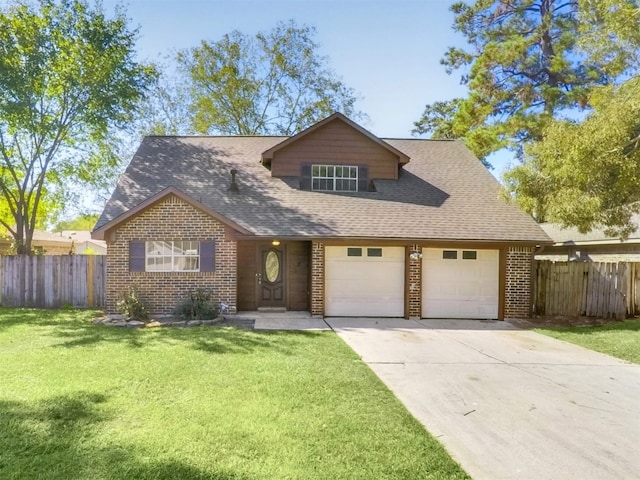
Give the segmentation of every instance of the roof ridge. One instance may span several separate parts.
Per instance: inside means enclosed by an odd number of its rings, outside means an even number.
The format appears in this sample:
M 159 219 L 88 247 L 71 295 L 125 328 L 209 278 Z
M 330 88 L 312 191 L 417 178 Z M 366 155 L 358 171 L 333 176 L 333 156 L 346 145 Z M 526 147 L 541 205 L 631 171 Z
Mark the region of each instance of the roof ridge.
M 285 135 L 203 135 L 195 134 L 193 135 L 144 135 L 144 138 L 290 138 Z

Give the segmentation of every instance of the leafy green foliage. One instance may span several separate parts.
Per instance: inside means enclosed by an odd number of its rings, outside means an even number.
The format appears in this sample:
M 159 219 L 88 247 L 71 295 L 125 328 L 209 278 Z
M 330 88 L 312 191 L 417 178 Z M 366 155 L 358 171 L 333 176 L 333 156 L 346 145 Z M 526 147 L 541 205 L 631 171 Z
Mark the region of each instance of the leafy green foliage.
M 204 41 L 200 46 L 180 52 L 178 56 L 179 65 L 189 78 L 193 127 L 198 133 L 213 133 L 247 135 L 271 134 L 293 135 L 321 119 L 337 111 L 354 118 L 363 116 L 353 108 L 356 100 L 353 90 L 345 86 L 327 66 L 327 59 L 318 54 L 318 44 L 313 40 L 315 29 L 307 26 L 298 27 L 293 20 L 286 22 L 281 22 L 268 33 L 259 33 L 252 37 L 237 31 L 224 35 L 222 39 L 212 43 Z
M 173 68 L 167 64 L 158 64 L 156 67 L 158 74 L 153 83 L 149 88 L 147 96 L 140 106 L 140 111 L 133 126 L 137 132 L 143 135 L 192 135 L 196 133 L 193 127 L 192 114 L 189 107 L 191 99 L 187 75 L 183 72 L 173 72 Z
M 461 71 L 461 83 L 468 87 L 469 92 L 466 98 L 428 105 L 421 119 L 415 123 L 414 133 L 430 133 L 435 138 L 462 138 L 470 149 L 481 159 L 505 146 L 521 154 L 523 144 L 541 139 L 545 128 L 550 121 L 572 111 L 588 108 L 592 89 L 632 74 L 639 69 L 640 32 L 636 0 L 569 1 L 563 0 L 477 0 L 471 5 L 459 1 L 450 7 L 455 16 L 454 29 L 466 38 L 470 48 L 449 48 L 441 62 L 449 73 Z
M 211 291 L 204 289 L 197 289 L 196 291 L 189 294 L 186 299 L 176 306 L 174 313 L 180 317 L 189 320 L 196 319 L 198 320 L 213 319 L 218 316 L 218 310 L 211 302 Z
M 106 154 L 105 143 L 112 129 L 128 122 L 147 85 L 153 76 L 153 70 L 134 61 L 136 32 L 128 30 L 125 14 L 120 9 L 112 19 L 106 18 L 100 6 L 91 7 L 83 0 L 40 0 L 32 4 L 16 2 L 0 10 L 0 191 L 11 219 L 0 217 L 0 222 L 14 237 L 19 253 L 29 253 L 32 235 L 38 219 L 47 215 L 47 206 L 61 208 L 66 199 L 66 185 L 75 182 L 89 184 L 101 183 L 121 159 Z
M 59 221 L 55 226 L 54 231 L 58 232 L 61 231 L 73 230 L 82 231 L 91 231 L 95 225 L 97 221 L 99 216 L 96 214 L 90 214 L 86 213 L 78 216 L 70 220 L 66 221 Z
M 608 235 L 625 237 L 638 227 L 631 223 L 631 215 L 640 210 L 640 106 L 640 76 L 636 76 L 618 87 L 606 86 L 594 91 L 590 99 L 595 109 L 581 122 L 562 120 L 552 122 L 545 131 L 544 140 L 531 145 L 526 151 L 525 162 L 505 174 L 505 187 L 509 193 L 523 209 L 538 218 L 576 227 L 583 232 L 602 225 Z
M 136 286 L 134 285 L 121 293 L 117 302 L 116 307 L 118 311 L 129 319 L 142 320 L 148 319 L 149 315 L 147 305 L 140 296 L 139 292 Z

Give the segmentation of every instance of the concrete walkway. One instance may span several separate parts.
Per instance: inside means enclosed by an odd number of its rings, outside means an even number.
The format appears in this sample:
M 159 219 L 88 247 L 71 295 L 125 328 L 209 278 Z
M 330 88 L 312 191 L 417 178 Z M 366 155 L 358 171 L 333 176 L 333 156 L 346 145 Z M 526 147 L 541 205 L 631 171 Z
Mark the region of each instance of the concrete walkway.
M 311 316 L 309 312 L 298 311 L 280 312 L 265 312 L 252 311 L 248 312 L 240 312 L 233 314 L 224 314 L 225 318 L 232 319 L 246 319 L 255 321 L 254 329 L 259 330 L 330 330 L 329 326 L 322 318 Z
M 326 322 L 351 346 L 425 427 L 442 442 L 450 453 L 474 479 L 567 479 L 596 480 L 640 478 L 640 365 L 635 365 L 533 332 L 518 329 L 506 322 L 464 321 L 449 320 L 413 321 L 398 319 L 356 319 L 326 318 Z

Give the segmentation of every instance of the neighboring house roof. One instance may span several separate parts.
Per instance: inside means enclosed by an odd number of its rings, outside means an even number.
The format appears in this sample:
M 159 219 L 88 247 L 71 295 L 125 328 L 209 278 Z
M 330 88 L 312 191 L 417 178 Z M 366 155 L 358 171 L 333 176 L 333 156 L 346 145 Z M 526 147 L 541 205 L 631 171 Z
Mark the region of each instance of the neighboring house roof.
M 93 239 L 91 235 L 91 231 L 61 231 L 60 234 L 71 239 L 76 247 L 88 241 L 88 246 L 92 246 L 90 244 L 106 249 L 107 246 L 105 241 Z
M 632 221 L 636 226 L 635 231 L 631 233 L 626 240 L 614 237 L 608 237 L 603 230 L 595 229 L 586 233 L 580 233 L 576 227 L 565 228 L 558 224 L 550 223 L 546 223 L 540 224 L 541 227 L 553 241 L 555 245 L 592 245 L 613 244 L 640 243 L 640 214 L 636 214 L 632 216 Z
M 60 233 L 55 233 L 39 230 L 34 230 L 32 240 L 32 244 L 36 245 L 43 244 L 50 244 L 71 245 L 72 241 L 69 237 L 65 236 Z
M 54 233 L 36 229 L 33 233 L 32 240 L 32 244 L 35 248 L 37 246 L 66 247 L 71 247 L 72 241 L 69 237 L 65 236 L 60 233 Z M 13 237 L 2 237 L 0 240 L 0 244 L 6 245 L 10 245 L 14 242 Z
M 128 212 L 162 195 L 164 189 L 172 189 L 189 198 L 251 235 L 267 237 L 425 239 L 496 241 L 519 241 L 531 243 L 550 243 L 549 238 L 528 215 L 500 199 L 499 183 L 460 141 L 412 139 L 384 139 L 380 141 L 411 159 L 400 171 L 398 180 L 375 180 L 376 192 L 324 192 L 300 190 L 298 177 L 272 177 L 270 170 L 261 163 L 263 153 L 272 150 L 289 138 L 276 136 L 254 137 L 151 137 L 144 139 L 118 184 L 96 225 L 93 237 L 101 239 L 106 231 L 127 218 Z M 232 168 L 237 170 L 238 193 L 229 192 Z

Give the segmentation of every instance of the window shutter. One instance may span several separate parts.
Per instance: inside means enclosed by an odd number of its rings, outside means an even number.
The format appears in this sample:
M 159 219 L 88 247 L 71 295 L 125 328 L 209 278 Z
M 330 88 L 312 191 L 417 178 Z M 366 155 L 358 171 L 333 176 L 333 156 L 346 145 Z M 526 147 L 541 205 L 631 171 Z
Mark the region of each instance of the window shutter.
M 301 164 L 300 185 L 300 190 L 311 190 L 312 184 L 311 186 L 312 176 L 312 168 L 310 164 Z
M 358 192 L 365 192 L 369 190 L 368 166 L 358 166 Z
M 215 241 L 200 241 L 200 272 L 211 272 L 215 271 Z
M 129 272 L 145 272 L 145 241 L 130 241 L 129 246 Z

